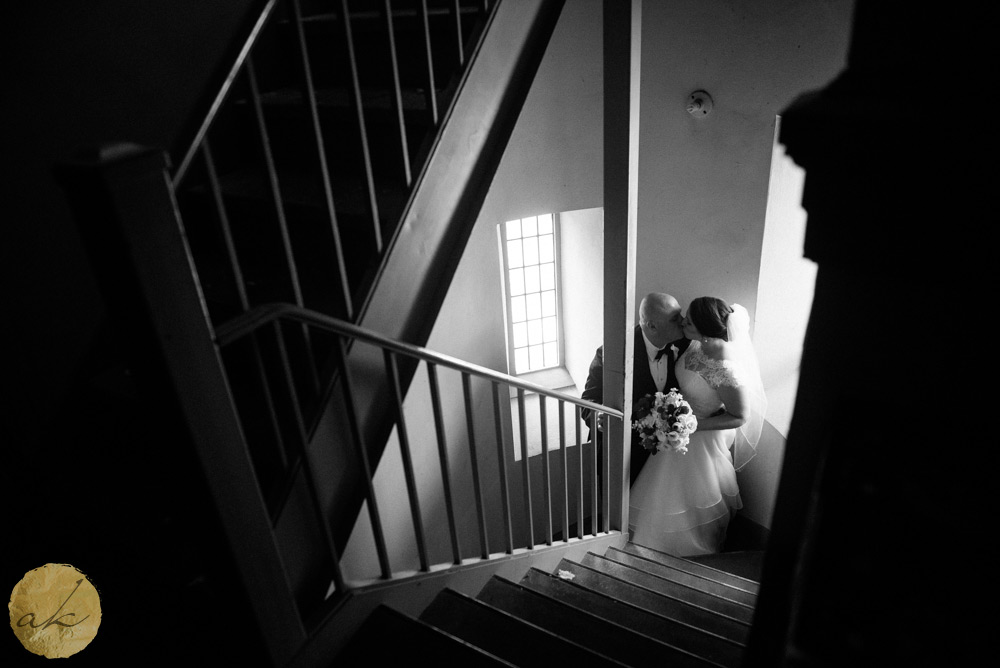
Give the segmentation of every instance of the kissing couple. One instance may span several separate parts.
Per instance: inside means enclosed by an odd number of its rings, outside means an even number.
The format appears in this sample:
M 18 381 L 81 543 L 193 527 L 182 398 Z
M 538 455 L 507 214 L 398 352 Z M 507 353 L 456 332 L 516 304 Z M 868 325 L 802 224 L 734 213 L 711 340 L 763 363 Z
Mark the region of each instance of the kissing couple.
M 633 430 L 631 444 L 629 529 L 632 542 L 678 556 L 691 556 L 722 551 L 729 522 L 742 505 L 735 474 L 755 455 L 767 406 L 757 359 L 750 337 L 750 317 L 745 307 L 712 296 L 693 299 L 685 311 L 674 297 L 665 293 L 649 293 L 640 301 L 639 322 L 634 331 L 633 384 L 633 407 L 645 396 L 677 388 L 698 419 L 697 430 L 691 434 L 686 453 L 662 452 L 651 459 L 638 433 Z M 603 345 L 592 360 L 582 398 L 597 403 L 603 402 Z M 589 410 L 582 415 L 589 425 Z

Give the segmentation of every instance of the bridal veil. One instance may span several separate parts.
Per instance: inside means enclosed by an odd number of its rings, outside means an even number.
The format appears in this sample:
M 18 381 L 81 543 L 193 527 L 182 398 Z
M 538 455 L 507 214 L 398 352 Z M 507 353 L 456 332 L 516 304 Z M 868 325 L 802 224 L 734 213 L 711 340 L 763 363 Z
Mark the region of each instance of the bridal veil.
M 757 444 L 761 436 L 767 401 L 762 382 L 758 360 L 750 336 L 750 318 L 746 308 L 738 304 L 731 304 L 733 311 L 727 318 L 727 335 L 735 356 L 733 360 L 740 368 L 740 380 L 747 390 L 749 402 L 747 420 L 738 430 L 733 452 L 735 470 L 740 470 L 755 456 Z

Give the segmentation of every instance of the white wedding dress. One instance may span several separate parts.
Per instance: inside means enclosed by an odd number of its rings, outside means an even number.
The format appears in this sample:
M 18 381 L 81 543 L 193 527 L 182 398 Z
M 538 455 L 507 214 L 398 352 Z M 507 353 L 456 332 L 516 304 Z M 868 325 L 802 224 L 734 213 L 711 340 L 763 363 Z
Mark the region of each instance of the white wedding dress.
M 742 506 L 731 451 L 737 429 L 708 431 L 696 431 L 691 435 L 687 453 L 659 452 L 648 459 L 630 490 L 629 528 L 632 542 L 678 556 L 689 556 L 719 552 L 722 548 L 730 520 Z M 735 385 L 739 384 L 740 370 L 733 362 L 713 360 L 704 354 L 698 341 L 693 341 L 676 362 L 676 373 L 680 391 L 698 418 L 708 417 L 720 409 L 723 403 L 716 389 L 724 384 Z

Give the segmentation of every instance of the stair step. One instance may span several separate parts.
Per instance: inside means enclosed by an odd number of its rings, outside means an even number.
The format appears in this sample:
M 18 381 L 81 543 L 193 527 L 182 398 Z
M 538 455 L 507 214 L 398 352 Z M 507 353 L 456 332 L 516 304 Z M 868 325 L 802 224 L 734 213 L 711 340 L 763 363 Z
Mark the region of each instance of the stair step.
M 677 619 L 683 615 L 666 616 L 594 590 L 572 580 L 567 580 L 531 567 L 520 582 L 520 586 L 590 613 L 608 622 L 625 626 L 638 633 L 670 646 L 723 666 L 739 666 L 744 648 L 743 644 L 735 640 L 713 634 L 706 630 Z
M 420 620 L 477 646 L 489 653 L 519 666 L 549 668 L 553 665 L 604 666 L 626 665 L 521 619 L 509 613 L 451 589 L 443 589 L 420 615 Z
M 609 624 L 608 620 L 498 576 L 494 576 L 477 595 L 477 599 L 588 648 L 613 657 L 631 666 L 660 666 L 667 662 L 670 666 L 702 668 L 721 665 L 676 648 L 636 631 L 620 618 Z
M 753 550 L 751 551 L 738 551 L 696 556 L 690 558 L 693 562 L 742 578 L 760 582 L 764 551 Z
M 714 635 L 745 644 L 749 633 L 750 624 L 689 603 L 680 597 L 662 594 L 586 565 L 564 559 L 559 564 L 557 568 L 572 575 L 575 584 L 687 625 L 696 627 Z
M 599 570 L 615 577 L 662 594 L 676 598 L 702 608 L 747 624 L 751 623 L 753 615 L 753 607 L 726 600 L 712 594 L 653 575 L 624 564 L 616 562 L 596 553 L 588 553 L 581 559 L 581 564 Z
M 712 566 L 701 561 L 701 557 L 678 557 L 650 548 L 629 542 L 622 549 L 627 552 L 678 570 L 755 594 L 759 593 L 759 580 L 750 579 Z
M 496 667 L 513 665 L 443 631 L 383 605 L 376 608 L 336 658 L 335 666 L 357 666 L 365 668 L 374 665 L 401 665 L 412 661 L 414 657 L 414 647 L 420 647 L 420 658 L 434 665 L 450 665 Z
M 643 571 L 650 574 L 700 590 L 731 601 L 752 607 L 756 605 L 757 595 L 753 593 L 692 574 L 658 562 L 611 547 L 605 553 L 605 557 L 612 560 Z

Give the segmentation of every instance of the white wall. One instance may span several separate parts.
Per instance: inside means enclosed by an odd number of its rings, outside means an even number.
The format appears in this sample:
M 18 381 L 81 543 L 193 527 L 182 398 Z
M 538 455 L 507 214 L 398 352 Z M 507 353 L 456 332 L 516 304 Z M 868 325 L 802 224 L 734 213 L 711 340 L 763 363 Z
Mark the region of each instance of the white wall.
M 710 295 L 745 305 L 761 327 L 758 294 L 769 300 L 766 290 L 759 291 L 776 115 L 799 94 L 825 86 L 846 64 L 853 2 L 800 2 L 784 0 L 761 3 L 738 3 L 727 0 L 680 0 L 672 2 L 646 2 L 643 6 L 637 262 L 636 295 L 660 290 L 672 293 L 685 305 L 697 296 Z M 768 527 L 784 443 L 769 429 L 756 458 L 739 474 L 746 515 Z M 714 109 L 707 117 L 696 119 L 685 110 L 689 94 L 701 88 L 713 97 Z M 761 342 L 767 360 L 776 360 L 775 348 L 787 347 L 787 340 L 770 335 Z M 789 307 L 790 318 L 805 317 L 800 299 Z M 801 258 L 801 248 L 790 250 L 786 247 L 771 250 Z M 772 302 L 769 320 L 785 306 Z
M 590 364 L 598 347 L 602 344 L 603 318 L 603 208 L 561 212 L 560 217 L 562 306 L 565 347 L 565 366 L 577 387 L 581 392 L 585 386 Z
M 643 5 L 642 79 L 636 294 L 657 290 L 672 292 L 683 304 L 701 295 L 714 295 L 742 303 L 754 314 L 776 114 L 802 92 L 822 87 L 839 73 L 846 61 L 852 2 L 803 3 L 792 0 L 740 4 L 725 0 L 679 0 L 671 3 L 648 2 Z M 706 118 L 694 119 L 685 109 L 689 93 L 698 89 L 708 90 L 714 100 L 714 110 Z

